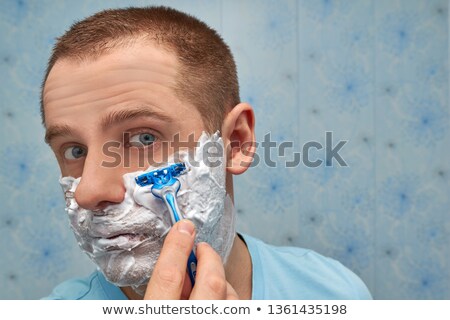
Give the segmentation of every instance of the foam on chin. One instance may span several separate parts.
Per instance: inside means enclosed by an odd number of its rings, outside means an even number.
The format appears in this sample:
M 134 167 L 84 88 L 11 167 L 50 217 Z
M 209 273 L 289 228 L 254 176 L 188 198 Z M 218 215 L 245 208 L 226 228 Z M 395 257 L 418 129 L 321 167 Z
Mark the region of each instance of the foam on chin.
M 137 288 L 147 284 L 162 247 L 164 239 L 171 226 L 169 213 L 163 202 L 152 195 L 149 187 L 140 187 L 135 182 L 135 177 L 145 172 L 152 171 L 156 167 L 150 167 L 146 170 L 125 174 L 123 178 L 126 191 L 123 202 L 109 206 L 100 212 L 91 211 L 79 207 L 73 196 L 81 178 L 63 177 L 59 181 L 65 193 L 66 201 L 66 208 L 73 231 L 80 247 L 94 262 L 109 281 L 119 286 L 130 286 Z M 235 215 L 232 202 L 225 190 L 225 163 L 222 157 L 219 167 L 207 166 L 203 160 L 205 145 L 208 149 L 215 145 L 224 150 L 223 142 L 218 133 L 210 135 L 204 132 L 198 142 L 193 159 L 189 159 L 188 154 L 182 154 L 178 157 L 185 163 L 190 172 L 179 177 L 181 184 L 177 199 L 179 207 L 183 214 L 195 224 L 197 232 L 195 242 L 208 242 L 219 254 L 225 263 L 231 250 L 235 234 Z

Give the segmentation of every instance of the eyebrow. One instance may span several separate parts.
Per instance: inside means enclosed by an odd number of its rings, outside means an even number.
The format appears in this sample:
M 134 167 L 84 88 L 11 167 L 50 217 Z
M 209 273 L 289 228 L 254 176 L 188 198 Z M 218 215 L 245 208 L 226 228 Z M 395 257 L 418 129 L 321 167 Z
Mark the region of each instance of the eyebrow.
M 72 130 L 69 126 L 65 125 L 56 125 L 48 128 L 47 129 L 45 135 L 45 142 L 50 145 L 52 139 L 53 140 L 55 137 L 60 136 L 68 136 L 73 135 L 73 131 Z
M 156 119 L 161 121 L 168 122 L 173 122 L 173 119 L 166 115 L 162 113 L 153 110 L 148 106 L 143 105 L 137 107 L 120 110 L 112 112 L 104 117 L 101 121 L 101 126 L 102 130 L 106 130 L 108 127 L 113 126 L 119 123 L 135 119 L 141 117 L 147 117 Z
M 126 109 L 112 112 L 104 117 L 101 121 L 100 125 L 103 131 L 109 127 L 127 121 L 142 117 L 147 117 L 156 119 L 161 121 L 168 122 L 173 122 L 173 119 L 166 115 L 162 113 L 152 110 L 147 106 L 143 105 L 130 109 Z M 74 135 L 73 130 L 67 125 L 55 125 L 47 128 L 45 136 L 45 143 L 50 144 L 53 139 L 60 136 L 67 136 Z

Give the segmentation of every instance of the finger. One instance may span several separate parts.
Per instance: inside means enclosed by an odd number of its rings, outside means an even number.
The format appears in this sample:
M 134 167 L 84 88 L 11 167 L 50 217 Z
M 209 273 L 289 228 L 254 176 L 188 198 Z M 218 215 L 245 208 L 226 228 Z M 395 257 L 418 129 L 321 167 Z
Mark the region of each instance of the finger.
M 227 284 L 223 264 L 220 256 L 215 252 L 213 248 L 206 243 L 199 243 L 197 246 L 197 267 L 196 282 L 191 294 L 190 299 L 207 300 L 222 300 L 227 298 Z
M 166 238 L 160 255 L 157 261 L 152 275 L 147 287 L 144 299 L 159 299 L 163 300 L 180 299 L 181 294 L 185 280 L 186 274 L 186 269 L 188 257 L 193 247 L 195 232 L 195 228 L 192 222 L 187 220 L 183 220 L 176 223 L 169 232 Z
M 182 300 L 188 300 L 190 296 L 192 289 L 192 284 L 190 280 L 189 275 L 186 270 L 186 272 L 185 279 L 182 290 L 180 298 Z
M 239 296 L 238 295 L 234 289 L 231 285 L 231 284 L 227 282 L 227 291 L 226 300 L 239 300 Z

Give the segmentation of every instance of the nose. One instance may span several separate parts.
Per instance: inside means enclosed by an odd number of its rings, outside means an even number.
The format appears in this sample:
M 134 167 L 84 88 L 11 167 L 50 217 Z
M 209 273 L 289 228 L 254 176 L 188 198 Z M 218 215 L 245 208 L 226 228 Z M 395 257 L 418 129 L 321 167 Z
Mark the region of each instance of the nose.
M 79 206 L 88 210 L 101 210 L 110 205 L 119 203 L 124 200 L 125 192 L 125 187 L 123 181 L 123 172 L 118 168 L 111 168 L 103 166 L 102 163 L 103 159 L 101 155 L 88 152 L 84 165 L 80 182 L 75 191 L 74 197 Z

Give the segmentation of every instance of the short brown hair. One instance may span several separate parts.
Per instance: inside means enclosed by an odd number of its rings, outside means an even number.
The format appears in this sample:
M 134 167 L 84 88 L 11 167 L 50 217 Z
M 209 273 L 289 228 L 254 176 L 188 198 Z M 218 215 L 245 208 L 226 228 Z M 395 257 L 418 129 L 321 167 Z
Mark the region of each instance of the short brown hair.
M 180 68 L 174 90 L 180 99 L 185 99 L 196 107 L 201 114 L 207 130 L 211 132 L 220 129 L 225 113 L 240 102 L 236 66 L 231 51 L 217 32 L 198 19 L 185 13 L 166 7 L 131 7 L 119 9 L 110 9 L 99 12 L 83 20 L 74 23 L 69 30 L 59 37 L 53 49 L 41 87 L 41 113 L 44 126 L 45 118 L 43 98 L 43 91 L 45 83 L 52 68 L 58 59 L 69 59 L 77 61 L 93 60 L 117 48 L 123 47 L 138 38 L 148 39 L 159 44 L 176 55 L 180 63 Z

